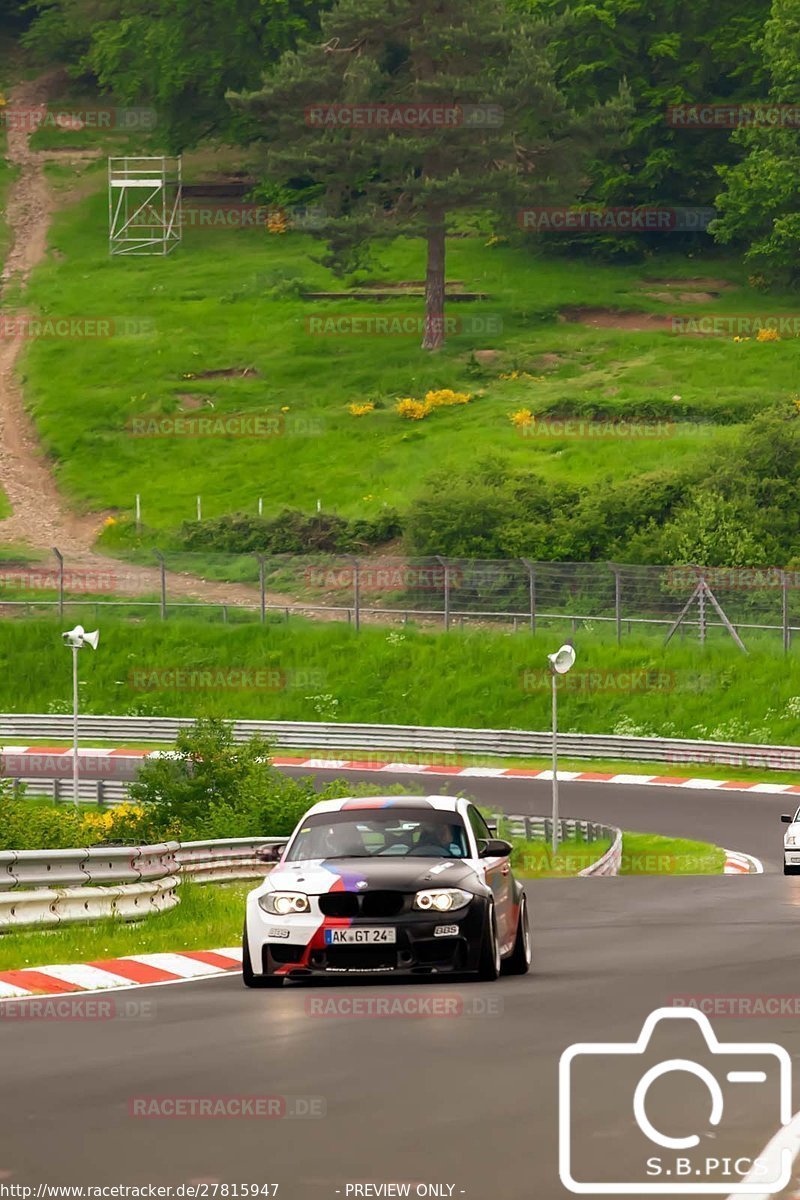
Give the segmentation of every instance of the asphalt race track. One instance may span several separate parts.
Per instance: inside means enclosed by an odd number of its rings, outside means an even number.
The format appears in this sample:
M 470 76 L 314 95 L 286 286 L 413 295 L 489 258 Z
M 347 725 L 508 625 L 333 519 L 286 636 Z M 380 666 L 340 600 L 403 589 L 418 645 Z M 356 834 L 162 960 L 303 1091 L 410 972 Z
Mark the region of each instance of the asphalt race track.
M 562 815 L 602 819 L 625 828 L 706 839 L 761 858 L 766 874 L 727 877 L 542 880 L 527 885 L 534 926 L 535 963 L 530 975 L 493 984 L 427 980 L 393 983 L 294 985 L 279 991 L 245 991 L 237 976 L 123 993 L 144 1005 L 140 1014 L 96 1020 L 0 1020 L 0 1185 L 82 1185 L 206 1183 L 235 1185 L 277 1183 L 279 1200 L 313 1200 L 404 1194 L 390 1189 L 357 1189 L 357 1185 L 411 1184 L 409 1193 L 493 1200 L 547 1200 L 568 1195 L 558 1176 L 558 1065 L 561 1052 L 574 1041 L 631 1042 L 649 1013 L 681 996 L 791 996 L 796 989 L 800 881 L 780 874 L 781 814 L 792 801 L 780 796 L 581 783 L 561 785 Z M 581 1167 L 603 1179 L 642 1179 L 631 1113 L 631 1081 L 613 1060 L 576 1083 L 573 1098 Z M 136 1097 L 247 1097 L 268 1095 L 320 1115 L 280 1119 L 131 1116 Z M 755 1157 L 779 1126 L 773 1092 L 755 1104 L 732 1084 L 718 1138 L 700 1149 Z M 708 1092 L 684 1075 L 681 1089 L 664 1079 L 652 1093 L 655 1123 L 677 1138 L 708 1122 Z M 547 812 L 549 783 L 529 780 L 442 780 L 440 790 L 461 790 L 511 812 Z M 778 1042 L 795 1057 L 800 1051 L 798 1019 L 792 1015 L 712 1018 L 720 1041 Z M 444 1016 L 355 1016 L 345 1009 L 382 998 L 419 1004 L 425 996 L 446 1002 Z M 674 1057 L 695 1053 L 674 1028 L 662 1032 L 658 1050 Z M 421 794 L 436 786 L 431 777 L 382 775 L 381 784 L 418 782 Z M 319 1015 L 330 1000 L 339 1005 L 335 1015 Z M 792 1111 L 800 1110 L 800 1090 L 794 1088 Z

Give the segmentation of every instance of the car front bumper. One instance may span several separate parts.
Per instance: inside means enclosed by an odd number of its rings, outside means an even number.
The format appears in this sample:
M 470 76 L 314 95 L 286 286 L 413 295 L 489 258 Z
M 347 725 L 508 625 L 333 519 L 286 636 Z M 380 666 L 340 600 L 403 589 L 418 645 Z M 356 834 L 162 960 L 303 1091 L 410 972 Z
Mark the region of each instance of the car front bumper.
M 476 894 L 469 904 L 455 913 L 431 915 L 427 912 L 405 912 L 393 918 L 382 920 L 363 918 L 328 918 L 313 914 L 278 917 L 265 913 L 256 903 L 248 906 L 247 933 L 252 969 L 256 974 L 285 976 L 291 978 L 314 976 L 362 976 L 472 973 L 478 969 L 486 912 L 487 899 Z M 392 927 L 396 932 L 396 943 L 327 945 L 326 930 Z

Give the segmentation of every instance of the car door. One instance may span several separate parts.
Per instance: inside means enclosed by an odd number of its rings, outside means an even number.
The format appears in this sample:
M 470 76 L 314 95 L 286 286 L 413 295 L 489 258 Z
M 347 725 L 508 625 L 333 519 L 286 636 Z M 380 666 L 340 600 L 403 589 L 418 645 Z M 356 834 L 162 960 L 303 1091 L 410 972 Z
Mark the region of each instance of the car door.
M 509 857 L 501 858 L 481 859 L 480 864 L 484 871 L 487 884 L 491 888 L 494 898 L 498 935 L 501 946 L 506 950 L 514 937 L 516 926 L 513 879 L 510 867 Z M 468 819 L 479 849 L 481 842 L 493 836 L 481 813 L 474 805 L 470 804 L 468 808 Z

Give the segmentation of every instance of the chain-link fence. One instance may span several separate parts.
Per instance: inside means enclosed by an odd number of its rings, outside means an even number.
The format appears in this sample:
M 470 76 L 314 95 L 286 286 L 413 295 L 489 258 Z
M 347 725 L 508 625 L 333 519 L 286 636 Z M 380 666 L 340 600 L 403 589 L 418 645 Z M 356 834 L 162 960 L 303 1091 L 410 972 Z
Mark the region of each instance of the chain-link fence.
M 0 612 L 5 616 L 39 611 L 92 610 L 95 617 L 112 607 L 124 614 L 162 618 L 192 614 L 230 621 L 289 618 L 294 614 L 349 622 L 359 629 L 363 623 L 415 623 L 425 627 L 502 626 L 530 630 L 561 625 L 575 631 L 588 628 L 618 640 L 639 630 L 703 641 L 719 630 L 739 645 L 762 633 L 780 636 L 787 651 L 800 624 L 800 573 L 778 569 L 537 562 L 530 560 L 457 560 L 435 557 L 231 554 L 146 551 L 130 562 L 109 559 L 107 570 L 85 569 L 59 554 L 48 565 L 6 561 L 0 567 Z

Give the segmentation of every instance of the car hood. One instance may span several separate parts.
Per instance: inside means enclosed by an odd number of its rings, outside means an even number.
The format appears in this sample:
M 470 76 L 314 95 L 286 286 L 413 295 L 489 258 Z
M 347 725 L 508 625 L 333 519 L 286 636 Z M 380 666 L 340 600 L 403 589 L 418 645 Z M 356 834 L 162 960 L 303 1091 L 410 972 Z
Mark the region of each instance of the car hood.
M 373 889 L 408 891 L 429 887 L 461 887 L 471 891 L 479 891 L 485 888 L 483 876 L 469 861 L 456 859 L 431 859 L 413 856 L 406 858 L 363 859 L 355 858 L 299 861 L 276 865 L 264 882 L 272 889 L 301 891 L 311 894 L 322 894 L 333 890 L 363 892 Z

